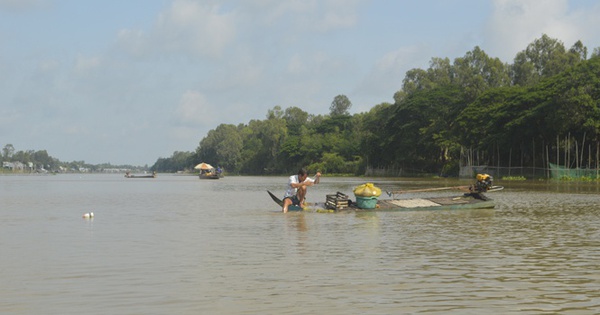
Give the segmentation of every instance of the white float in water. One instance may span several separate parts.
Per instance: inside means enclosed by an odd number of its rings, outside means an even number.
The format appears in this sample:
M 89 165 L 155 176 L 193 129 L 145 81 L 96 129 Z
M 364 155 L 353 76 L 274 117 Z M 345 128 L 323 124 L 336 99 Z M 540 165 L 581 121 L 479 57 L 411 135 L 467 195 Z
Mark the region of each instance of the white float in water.
M 92 212 L 87 213 L 83 214 L 83 218 L 90 219 L 88 218 L 92 218 L 94 217 L 94 213 Z

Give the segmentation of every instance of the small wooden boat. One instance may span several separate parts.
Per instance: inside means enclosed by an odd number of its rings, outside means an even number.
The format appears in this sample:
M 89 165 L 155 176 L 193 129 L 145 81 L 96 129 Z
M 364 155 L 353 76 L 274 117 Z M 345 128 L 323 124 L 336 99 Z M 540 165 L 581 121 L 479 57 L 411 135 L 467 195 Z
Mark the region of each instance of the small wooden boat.
M 495 202 L 480 193 L 469 193 L 458 196 L 426 198 L 398 199 L 378 200 L 376 207 L 373 211 L 404 211 L 427 210 L 454 210 L 477 209 L 487 209 L 495 207 Z M 363 211 L 368 209 L 359 209 Z
M 341 207 L 337 206 L 330 201 L 329 196 L 344 195 L 338 192 L 336 195 L 328 195 L 328 200 L 324 203 L 310 203 L 304 208 L 297 206 L 289 206 L 287 211 L 299 211 L 303 210 L 308 211 L 325 212 L 348 211 L 386 211 L 390 212 L 397 211 L 413 211 L 436 210 L 454 210 L 477 209 L 489 209 L 495 207 L 495 202 L 485 196 L 481 193 L 466 193 L 462 195 L 449 197 L 416 198 L 404 199 L 387 199 L 377 200 L 376 208 L 368 209 L 359 208 L 357 204 L 349 200 Z M 269 191 L 267 191 L 273 200 L 282 208 L 284 202 Z
M 156 178 L 156 172 L 154 172 L 151 174 L 137 175 L 131 174 L 128 172 L 125 174 L 125 178 Z
M 475 184 L 468 186 L 462 186 L 407 190 L 403 190 L 387 192 L 391 199 L 384 199 L 380 200 L 375 197 L 357 197 L 356 202 L 351 201 L 348 196 L 340 192 L 333 194 L 327 195 L 325 203 L 315 203 L 306 205 L 304 208 L 297 206 L 289 206 L 287 211 L 314 210 L 318 212 L 325 211 L 329 212 L 350 210 L 357 211 L 405 211 L 428 210 L 453 210 L 476 209 L 490 209 L 495 207 L 495 202 L 484 195 L 484 192 L 498 191 L 504 188 L 501 186 L 494 186 L 492 180 L 492 176 L 485 174 L 477 174 Z M 416 198 L 409 198 L 397 199 L 395 195 L 407 193 L 439 191 L 440 190 L 450 190 L 457 189 L 465 192 L 461 195 L 448 197 Z M 267 191 L 273 200 L 281 207 L 283 207 L 283 202 L 269 191 Z M 378 196 L 382 193 L 379 191 Z M 372 192 L 375 194 L 376 190 Z
M 214 173 L 200 173 L 199 176 L 200 179 L 218 179 L 221 177 L 218 174 Z
M 223 177 L 223 173 L 221 167 L 215 168 L 210 164 L 203 162 L 194 167 L 194 169 L 198 169 L 200 171 L 199 174 L 199 178 L 202 179 L 218 179 Z

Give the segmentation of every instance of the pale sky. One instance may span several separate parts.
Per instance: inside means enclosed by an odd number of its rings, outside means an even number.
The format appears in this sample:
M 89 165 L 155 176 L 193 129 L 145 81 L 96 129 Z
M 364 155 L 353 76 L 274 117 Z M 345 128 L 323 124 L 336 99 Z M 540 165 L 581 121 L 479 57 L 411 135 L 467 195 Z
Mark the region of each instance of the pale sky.
M 296 106 L 311 114 L 328 114 L 330 105 L 336 95 L 345 94 L 352 103 L 351 114 L 363 112 L 382 102 L 393 103 L 393 94 L 400 89 L 406 71 L 415 68 L 427 69 L 432 57 L 454 59 L 479 46 L 489 55 L 511 64 L 516 54 L 543 34 L 562 41 L 567 49 L 580 39 L 590 52 L 600 45 L 600 1 L 583 0 L 223 0 L 0 0 L 0 147 L 12 143 L 16 150 L 47 150 L 49 155 L 66 162 L 77 160 L 93 164 L 108 162 L 112 164 L 153 165 L 159 157 L 170 157 L 174 151 L 194 151 L 207 132 L 223 123 L 246 124 L 253 119 L 265 119 L 268 110 L 279 104 L 283 109 Z

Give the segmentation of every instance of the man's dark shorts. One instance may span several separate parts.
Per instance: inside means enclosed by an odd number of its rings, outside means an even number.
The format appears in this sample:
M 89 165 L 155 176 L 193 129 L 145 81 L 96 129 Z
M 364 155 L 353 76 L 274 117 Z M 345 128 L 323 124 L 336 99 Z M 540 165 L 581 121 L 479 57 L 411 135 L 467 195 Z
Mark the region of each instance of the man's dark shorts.
M 294 196 L 290 197 L 287 197 L 282 200 L 289 199 L 292 201 L 292 205 L 294 205 L 298 206 L 300 203 L 297 197 L 298 196 Z

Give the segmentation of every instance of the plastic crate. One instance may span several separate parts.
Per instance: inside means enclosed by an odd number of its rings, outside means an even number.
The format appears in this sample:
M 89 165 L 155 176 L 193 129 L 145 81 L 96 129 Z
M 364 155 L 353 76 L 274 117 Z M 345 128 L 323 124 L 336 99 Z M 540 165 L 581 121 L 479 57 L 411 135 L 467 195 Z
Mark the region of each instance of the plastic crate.
M 378 199 L 377 197 L 365 197 L 355 196 L 356 198 L 356 202 L 358 207 L 362 209 L 372 209 L 376 208 L 377 203 Z
M 335 193 L 337 194 L 326 195 L 326 207 L 329 209 L 338 210 L 342 210 L 348 207 L 349 205 L 349 201 L 348 196 L 340 192 Z

